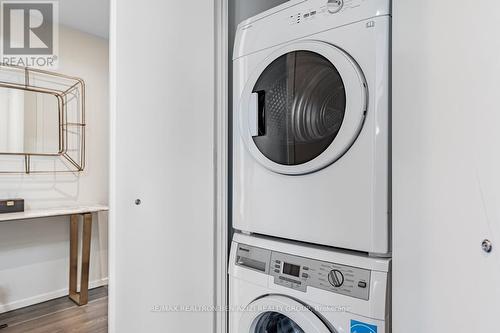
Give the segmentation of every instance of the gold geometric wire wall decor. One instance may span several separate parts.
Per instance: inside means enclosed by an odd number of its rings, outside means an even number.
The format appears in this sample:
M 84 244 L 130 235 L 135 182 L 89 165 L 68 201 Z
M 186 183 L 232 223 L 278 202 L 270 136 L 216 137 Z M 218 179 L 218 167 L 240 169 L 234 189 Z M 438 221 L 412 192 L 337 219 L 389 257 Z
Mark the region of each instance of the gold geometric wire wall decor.
M 24 173 L 79 172 L 85 169 L 85 84 L 82 79 L 48 71 L 10 65 L 0 64 L 0 173 Z

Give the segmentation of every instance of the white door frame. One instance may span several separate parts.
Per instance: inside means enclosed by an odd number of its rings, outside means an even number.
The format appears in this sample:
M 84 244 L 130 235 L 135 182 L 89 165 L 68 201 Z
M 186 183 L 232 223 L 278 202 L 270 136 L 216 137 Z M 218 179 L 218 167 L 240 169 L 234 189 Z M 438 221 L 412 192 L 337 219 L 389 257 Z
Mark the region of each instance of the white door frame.
M 229 92 L 228 81 L 228 0 L 215 0 L 215 19 L 216 25 L 215 30 L 216 34 L 215 39 L 216 46 L 215 65 L 216 90 L 215 103 L 215 141 L 216 145 L 214 154 L 215 162 L 215 204 L 216 238 L 215 261 L 216 269 L 215 284 L 215 299 L 217 309 L 215 313 L 215 332 L 220 333 L 226 333 L 228 330 L 228 314 L 226 310 L 228 303 L 228 259 L 229 255 L 228 240 L 228 146 L 228 96 Z

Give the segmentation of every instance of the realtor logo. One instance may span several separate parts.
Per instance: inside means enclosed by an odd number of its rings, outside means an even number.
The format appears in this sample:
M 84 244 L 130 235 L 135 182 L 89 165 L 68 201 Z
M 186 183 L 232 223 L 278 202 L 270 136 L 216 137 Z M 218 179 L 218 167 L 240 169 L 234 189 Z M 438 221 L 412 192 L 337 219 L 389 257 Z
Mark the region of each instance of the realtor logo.
M 4 63 L 26 67 L 49 67 L 54 68 L 57 62 L 58 40 L 58 1 L 1 1 L 1 16 L 2 20 L 1 29 L 1 44 L 2 62 Z

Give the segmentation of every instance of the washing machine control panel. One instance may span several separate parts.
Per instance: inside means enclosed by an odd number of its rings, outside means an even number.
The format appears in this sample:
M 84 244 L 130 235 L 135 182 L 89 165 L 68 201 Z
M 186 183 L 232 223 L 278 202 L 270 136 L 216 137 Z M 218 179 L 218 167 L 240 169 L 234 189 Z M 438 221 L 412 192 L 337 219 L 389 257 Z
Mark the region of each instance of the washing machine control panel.
M 242 244 L 239 244 L 236 259 L 236 265 L 243 266 L 273 276 L 275 284 L 301 291 L 306 292 L 308 287 L 312 287 L 340 294 L 365 300 L 369 299 L 370 282 L 371 272 L 370 270 L 329 262 L 312 259 L 280 252 L 263 249 Z

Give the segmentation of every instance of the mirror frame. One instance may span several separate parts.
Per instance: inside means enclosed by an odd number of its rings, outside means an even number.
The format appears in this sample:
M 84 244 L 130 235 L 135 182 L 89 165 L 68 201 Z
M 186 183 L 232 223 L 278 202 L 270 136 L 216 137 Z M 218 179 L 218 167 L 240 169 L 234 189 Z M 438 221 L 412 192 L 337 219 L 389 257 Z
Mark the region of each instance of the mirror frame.
M 84 171 L 85 165 L 85 131 L 86 127 L 85 116 L 85 83 L 83 79 L 58 73 L 37 69 L 4 64 L 0 64 L 0 87 L 54 95 L 58 99 L 59 138 L 59 151 L 56 153 L 33 153 L 25 152 L 21 153 L 9 152 L 0 152 L 0 156 L 5 156 L 18 157 L 24 159 L 24 166 L 21 171 L 17 168 L 4 170 L 0 168 L 0 173 L 27 173 L 78 172 Z M 50 169 L 46 167 L 40 167 L 37 165 L 45 163 L 36 163 L 35 159 L 45 159 L 47 158 L 59 158 L 63 161 L 64 167 L 55 167 Z M 72 96 L 76 96 L 79 109 L 76 115 L 77 121 L 69 121 L 68 112 L 68 105 L 72 98 Z M 68 145 L 70 132 L 77 133 L 77 149 L 69 149 Z M 53 165 L 50 161 L 48 165 Z

